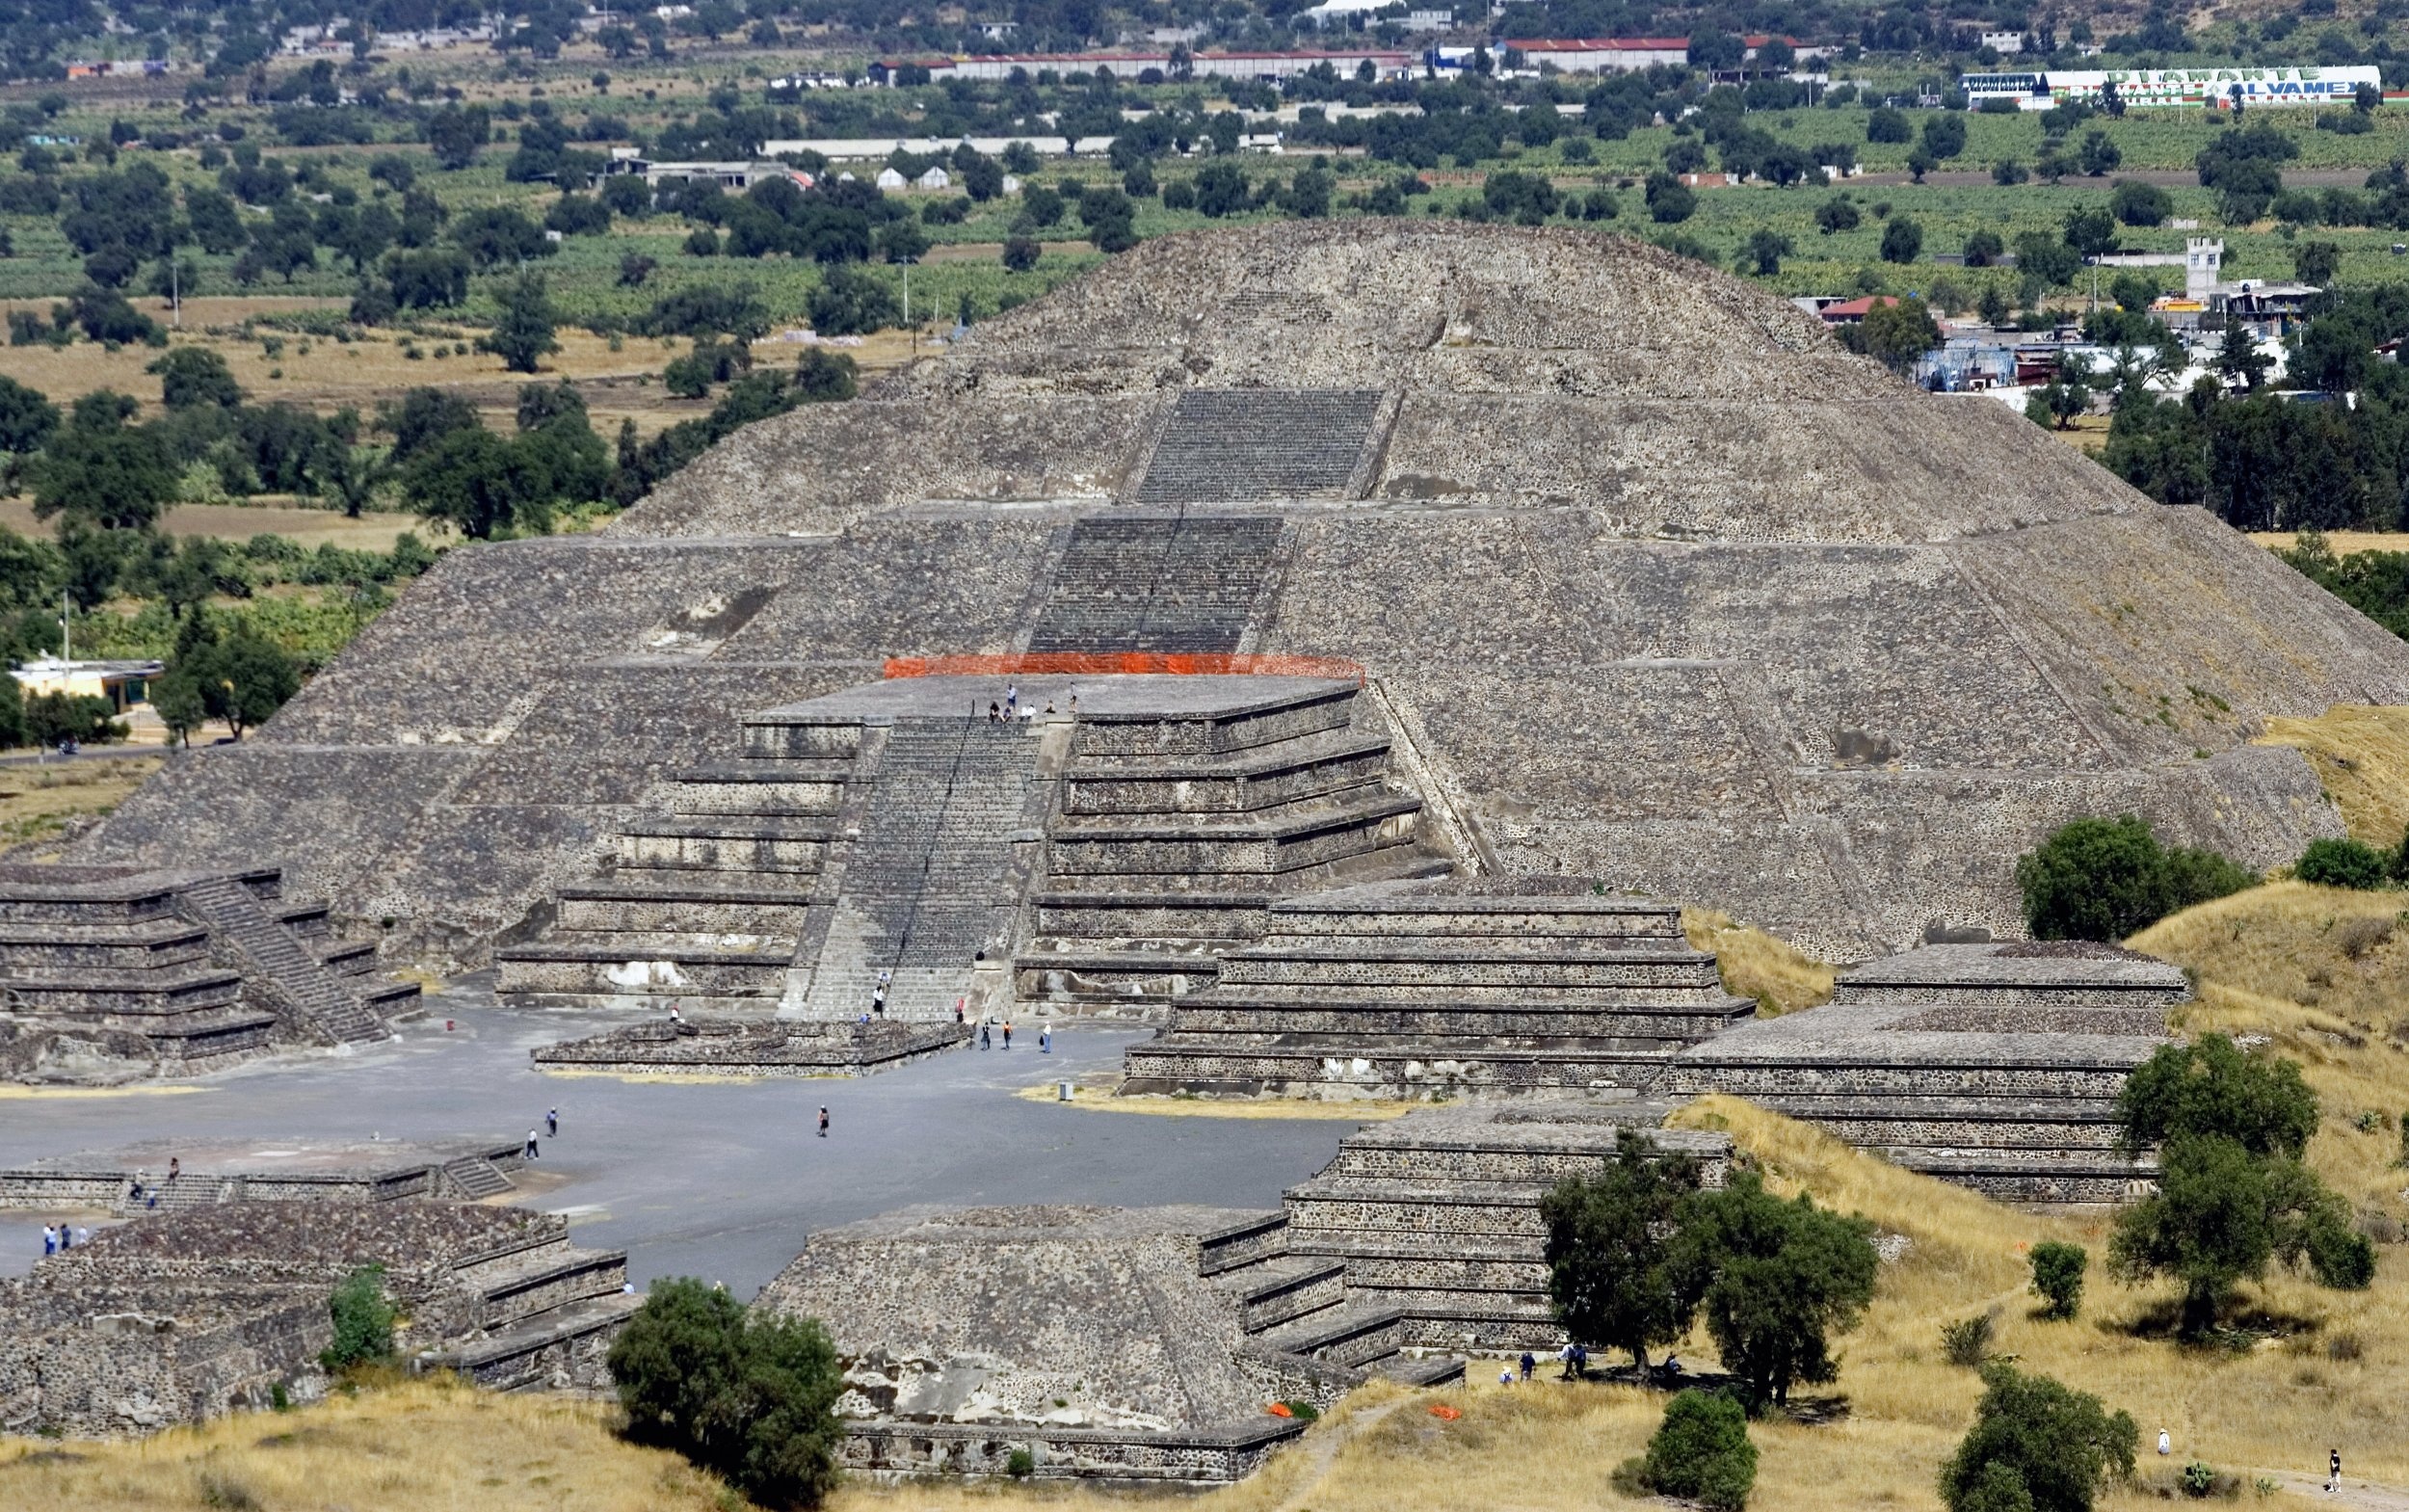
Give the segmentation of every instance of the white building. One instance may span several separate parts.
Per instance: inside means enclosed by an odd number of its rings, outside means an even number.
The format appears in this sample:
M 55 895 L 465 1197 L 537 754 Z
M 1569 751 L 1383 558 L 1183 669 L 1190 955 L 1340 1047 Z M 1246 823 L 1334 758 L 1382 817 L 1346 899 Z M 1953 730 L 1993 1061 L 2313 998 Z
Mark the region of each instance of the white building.
M 2210 108 L 2323 105 L 2349 101 L 2363 84 L 2382 90 L 2381 69 L 2371 66 L 2306 66 L 2170 68 L 2165 69 L 1995 71 L 1964 74 L 1959 81 L 1973 107 L 1990 98 L 2013 98 L 2024 111 L 2043 111 L 2069 100 L 2098 105 L 2111 84 L 2123 104 L 2137 108 L 2175 107 Z

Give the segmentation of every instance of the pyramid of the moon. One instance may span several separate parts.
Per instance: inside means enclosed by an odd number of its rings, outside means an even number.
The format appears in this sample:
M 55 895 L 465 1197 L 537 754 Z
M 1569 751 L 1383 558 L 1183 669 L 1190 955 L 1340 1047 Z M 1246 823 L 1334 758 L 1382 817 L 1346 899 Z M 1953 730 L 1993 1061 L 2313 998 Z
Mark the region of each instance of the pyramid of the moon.
M 2250 744 L 2264 716 L 2316 714 L 2336 702 L 2409 703 L 2409 650 L 2200 510 L 2158 507 L 1993 400 L 1914 393 L 1778 298 L 1648 246 L 1590 232 L 1355 219 L 1151 241 L 843 405 L 813 407 L 745 429 L 600 533 L 456 549 L 254 738 L 177 757 L 76 852 L 83 861 L 269 865 L 442 963 L 469 964 L 551 927 L 564 887 L 610 870 L 628 832 L 675 851 L 699 833 L 662 796 L 675 778 L 740 755 L 748 715 L 879 681 L 893 658 L 1182 653 L 1226 672 L 1276 655 L 1363 674 L 1358 718 L 1388 741 L 1385 782 L 1420 799 L 1420 837 L 1469 872 L 1578 874 L 1657 897 L 1710 905 L 1855 958 L 1919 942 L 1930 920 L 2015 932 L 2014 858 L 2070 816 L 2129 811 L 2261 865 L 2339 826 L 2298 753 Z

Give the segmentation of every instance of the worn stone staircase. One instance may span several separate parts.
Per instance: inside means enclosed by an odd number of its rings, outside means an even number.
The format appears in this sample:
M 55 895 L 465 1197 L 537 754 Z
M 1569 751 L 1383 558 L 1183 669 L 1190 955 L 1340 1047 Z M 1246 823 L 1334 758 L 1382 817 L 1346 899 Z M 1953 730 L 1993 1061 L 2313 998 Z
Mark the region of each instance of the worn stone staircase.
M 1029 724 L 965 715 L 898 717 L 889 729 L 867 797 L 858 838 L 850 845 L 802 1005 L 806 1018 L 845 1021 L 868 1012 L 881 972 L 888 973 L 885 1017 L 908 1021 L 949 1020 L 982 955 L 1000 962 L 1009 953 L 1023 878 L 1016 874 L 1016 843 L 1029 840 L 1041 734 Z
M 179 895 L 184 909 L 240 962 L 246 979 L 260 984 L 269 999 L 330 1042 L 347 1046 L 377 1043 L 392 1033 L 381 1014 L 350 991 L 318 954 L 307 948 L 241 881 L 230 877 L 214 877 L 195 883 Z
M 1437 1109 L 1365 1127 L 1342 1140 L 1339 1154 L 1319 1174 L 1285 1193 L 1284 1210 L 1208 1238 L 1201 1248 L 1203 1269 L 1236 1294 L 1249 1326 L 1277 1347 L 1359 1367 L 1385 1368 L 1406 1380 L 1464 1365 L 1455 1351 L 1553 1348 L 1564 1341 L 1549 1302 L 1541 1200 L 1560 1180 L 1598 1169 L 1615 1154 L 1622 1131 L 1632 1130 L 1659 1151 L 1695 1159 L 1704 1185 L 1720 1185 L 1728 1173 L 1731 1144 L 1725 1135 L 1661 1129 L 1665 1105 L 1638 1101 L 1550 1100 Z
M 1166 715 L 1081 717 L 1065 769 L 1058 810 L 1047 828 L 1046 878 L 1035 897 L 1032 939 L 1014 958 L 1017 996 L 1046 1011 L 1160 1014 L 1173 1002 L 1213 980 L 1221 958 L 1261 937 L 1277 899 L 1349 880 L 1445 873 L 1449 860 L 1422 846 L 1418 799 L 1390 785 L 1388 737 L 1372 723 L 1354 684 L 1332 679 L 1262 679 L 1259 698 L 1206 718 Z
M 515 1184 L 491 1160 L 479 1156 L 466 1156 L 445 1162 L 442 1167 L 447 1183 L 459 1195 L 472 1201 L 494 1197 L 515 1190 Z
M 1265 935 L 1222 954 L 1213 985 L 1175 1000 L 1168 1031 L 1127 1050 L 1124 1090 L 1287 1094 L 1313 1097 L 1422 1096 L 1438 1092 L 1497 1094 L 1645 1088 L 1676 1052 L 1753 1015 L 1754 1005 L 1723 991 L 1713 956 L 1689 948 L 1674 907 L 1581 890 L 1544 891 L 1546 879 L 1429 880 L 1370 884 L 1281 899 L 1270 906 Z
M 1139 503 L 1203 503 L 1340 497 L 1372 438 L 1385 398 L 1379 390 L 1188 389 L 1181 393 L 1160 436 L 1136 498 Z
M 1273 517 L 1189 517 L 1097 516 L 1077 520 L 1038 612 L 1028 646 L 1032 652 L 1082 651 L 1230 652 L 1237 650 L 1279 549 L 1284 522 Z

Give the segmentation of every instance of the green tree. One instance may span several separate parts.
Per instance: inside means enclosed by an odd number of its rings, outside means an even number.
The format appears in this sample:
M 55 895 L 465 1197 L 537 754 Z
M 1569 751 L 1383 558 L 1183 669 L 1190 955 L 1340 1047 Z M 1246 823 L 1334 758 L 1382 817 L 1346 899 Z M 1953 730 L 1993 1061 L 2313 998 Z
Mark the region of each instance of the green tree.
M 1645 185 L 1644 198 L 1653 220 L 1659 224 L 1678 224 L 1688 220 L 1697 208 L 1695 192 L 1669 172 L 1658 172 L 1649 175 Z
M 457 170 L 468 167 L 490 136 L 490 119 L 484 107 L 447 105 L 429 118 L 426 128 L 429 145 L 439 165 L 445 170 Z
M 1919 225 L 1912 219 L 1902 215 L 1893 218 L 1886 225 L 1880 247 L 1880 257 L 1887 262 L 1905 264 L 1914 262 L 1921 252 L 1922 234 Z
M 2005 255 L 2005 244 L 1997 231 L 1984 226 L 1970 234 L 1963 247 L 1963 259 L 1967 267 L 1986 267 L 1998 263 Z
M 244 396 L 223 355 L 204 347 L 176 347 L 147 365 L 146 371 L 160 378 L 163 406 L 172 411 L 210 407 L 229 409 L 241 406 Z
M 1740 249 L 1736 261 L 1740 271 L 1752 273 L 1760 277 L 1777 276 L 1781 269 L 1781 258 L 1794 251 L 1791 239 L 1767 229 L 1760 228 L 1752 233 Z
M 0 377 L 0 450 L 20 457 L 40 450 L 59 426 L 60 414 L 44 394 L 13 379 Z
M 1855 203 L 1844 195 L 1837 195 L 1822 203 L 1817 209 L 1816 220 L 1819 233 L 1829 235 L 1856 228 L 1862 222 L 1861 213 Z
M 2184 1285 L 2181 1328 L 2194 1338 L 2210 1327 L 2238 1282 L 2262 1278 L 2271 1259 L 2311 1270 L 2322 1285 L 2351 1288 L 2367 1286 L 2374 1266 L 2371 1245 L 2351 1230 L 2347 1207 L 2300 1161 L 2318 1122 L 2317 1102 L 2294 1062 L 2252 1057 L 2221 1034 L 2206 1034 L 2189 1046 L 2164 1046 L 2130 1076 L 2118 1101 L 2123 1144 L 2132 1150 L 2161 1145 L 2159 1185 L 2155 1195 L 2120 1212 L 2110 1246 L 2111 1269 L 2130 1281 L 2161 1274 Z
M 2079 149 L 2079 162 L 2082 172 L 2091 177 L 2103 177 L 2120 166 L 2122 161 L 2121 149 L 2102 131 L 2094 130 L 2085 134 Z
M 245 627 L 212 648 L 197 679 L 207 716 L 225 721 L 234 738 L 240 741 L 246 729 L 264 723 L 300 689 L 299 668 L 290 655 L 274 643 Z
M 816 332 L 823 335 L 864 334 L 900 324 L 903 318 L 897 294 L 883 278 L 865 270 L 841 265 L 826 269 L 820 285 L 811 294 L 807 305 Z
M 2298 880 L 2316 885 L 2369 890 L 2383 886 L 2388 878 L 2388 859 L 2384 854 L 2361 842 L 2346 838 L 2320 838 L 2310 843 L 2294 869 Z
M 2218 374 L 2230 381 L 2239 381 L 2247 390 L 2255 391 L 2264 381 L 2271 368 L 2271 360 L 2260 351 L 2255 337 L 2246 325 L 2240 322 L 2231 322 L 2227 326 L 2215 361 Z
M 2322 240 L 2308 240 L 2295 243 L 2292 252 L 2295 278 L 2302 282 L 2322 287 L 2331 286 L 2339 273 L 2341 250 L 2336 243 Z
M 1758 1173 L 1737 1174 L 1725 1189 L 1698 1193 L 1685 1203 L 1672 1267 L 1683 1294 L 1696 1295 L 1723 1363 L 1743 1382 L 1752 1410 L 1785 1402 L 1793 1384 L 1829 1382 L 1839 1368 L 1829 1350 L 1829 1337 L 1853 1328 L 1871 1299 L 1878 1262 L 1866 1222 L 1817 1208 L 1806 1193 L 1787 1203 L 1766 1192 Z
M 2104 207 L 2071 209 L 2063 220 L 2063 239 L 2066 245 L 2084 257 L 2102 255 L 2114 251 L 2118 237 L 2116 218 Z
M 1002 244 L 1000 259 L 1006 271 L 1017 273 L 1025 272 L 1036 267 L 1043 253 L 1042 244 L 1032 237 L 1015 235 L 1007 238 Z
M 1742 1507 L 1754 1483 L 1758 1453 L 1748 1438 L 1746 1411 L 1729 1395 L 1692 1389 L 1678 1393 L 1667 1406 L 1661 1424 L 1649 1442 L 1639 1476 L 1642 1486 L 1660 1495 L 1726 1512 Z
M 2116 818 L 2078 818 L 2055 830 L 2036 850 L 2019 858 L 2015 873 L 2028 928 L 2036 940 L 2122 940 L 2172 913 L 2255 885 L 2256 875 L 2213 852 L 2161 846 L 2147 821 L 2130 813 Z
M 510 442 L 480 426 L 449 430 L 411 455 L 403 472 L 404 491 L 422 518 L 448 523 L 469 539 L 487 540 L 517 523 L 525 501 L 518 491 L 518 473 L 512 464 Z
M 833 1406 L 844 1386 L 834 1348 L 817 1322 L 753 1317 L 727 1293 L 689 1277 L 657 1282 L 609 1350 L 608 1363 L 633 1438 L 673 1448 L 763 1506 L 816 1506 L 835 1481 L 834 1451 L 839 1432 Z
M 1940 329 L 1921 300 L 1914 297 L 1871 305 L 1864 321 L 1850 332 L 1855 349 L 1878 359 L 1894 372 L 1905 373 L 1922 354 L 1941 344 Z
M 105 529 L 150 529 L 176 491 L 180 474 L 163 441 L 149 431 L 126 426 L 134 402 L 104 388 L 78 400 L 69 425 L 54 434 L 30 469 L 37 518 L 61 517 L 66 525 L 95 526 Z
M 1565 1179 L 1542 1202 L 1551 1306 L 1570 1337 L 1585 1344 L 1628 1350 L 1643 1373 L 1654 1345 L 1675 1341 L 1688 1329 L 1696 1299 L 1683 1293 L 1673 1263 L 1676 1227 L 1683 1203 L 1701 1187 L 1697 1163 L 1684 1154 L 1661 1153 L 1639 1132 L 1618 1130 L 1616 1153 L 1598 1173 Z
M 507 372 L 537 373 L 541 358 L 561 349 L 555 334 L 557 319 L 548 296 L 545 280 L 540 274 L 526 273 L 514 281 L 501 295 L 501 311 L 493 327 L 476 342 L 478 349 L 502 357 Z
M 2029 1255 L 2031 1278 L 2029 1290 L 2045 1299 L 2044 1317 L 2069 1321 L 2078 1313 L 2089 1255 L 2081 1245 L 2049 1240 L 2034 1246 Z
M 1975 1422 L 1941 1473 L 1940 1490 L 1950 1512 L 2089 1512 L 2108 1478 L 2131 1474 L 2138 1439 L 2137 1428 L 2127 1412 L 2108 1413 L 2097 1396 L 2073 1391 L 2049 1377 L 2024 1374 L 2003 1362 L 1984 1367 L 1985 1393 L 1977 1405 Z
M 384 1289 L 385 1268 L 381 1264 L 371 1264 L 353 1271 L 331 1293 L 329 1304 L 332 1326 L 332 1341 L 319 1356 L 322 1367 L 331 1373 L 391 1358 L 394 1350 L 394 1330 L 397 1314 Z

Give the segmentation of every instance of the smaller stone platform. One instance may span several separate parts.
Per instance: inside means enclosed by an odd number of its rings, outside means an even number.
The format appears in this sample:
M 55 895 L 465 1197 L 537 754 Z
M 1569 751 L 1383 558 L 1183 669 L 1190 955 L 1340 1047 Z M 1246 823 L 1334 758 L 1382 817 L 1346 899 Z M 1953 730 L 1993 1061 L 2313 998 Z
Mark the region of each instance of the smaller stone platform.
M 625 1290 L 624 1255 L 571 1246 L 565 1219 L 521 1209 L 416 1199 L 371 1203 L 236 1201 L 180 1212 L 146 1215 L 40 1262 L 25 1280 L 0 1283 L 0 1391 L 12 1429 L 103 1437 L 144 1432 L 269 1401 L 278 1387 L 305 1401 L 327 1385 L 316 1357 L 330 1340 L 331 1289 L 363 1265 L 383 1265 L 384 1287 L 404 1317 L 397 1346 L 423 1366 L 458 1368 L 480 1384 L 499 1388 L 605 1386 L 607 1345 L 640 1300 Z
M 390 1037 L 389 1019 L 415 1010 L 418 987 L 376 977 L 376 944 L 337 938 L 325 904 L 285 898 L 278 868 L 259 867 L 229 871 L 0 864 L 0 1076 L 32 1081 L 105 1082 L 206 1073 L 286 1048 L 369 1045 Z
M 1723 991 L 1714 956 L 1689 947 L 1674 906 L 1602 892 L 1591 882 L 1571 878 L 1431 879 L 1373 883 L 1280 899 L 1270 904 L 1262 936 L 1223 952 L 1211 987 L 1175 998 L 1169 1031 L 1128 1049 L 1124 1091 L 1350 1098 L 1448 1094 L 1540 1095 L 1646 1088 L 1673 1054 L 1751 1016 L 1755 1006 Z
M 98 1207 L 125 1216 L 173 1212 L 235 1202 L 380 1203 L 419 1196 L 479 1200 L 514 1189 L 508 1173 L 521 1167 L 522 1140 L 504 1137 L 446 1141 L 284 1142 L 170 1139 L 39 1160 L 0 1172 L 0 1208 L 41 1209 Z M 167 1179 L 171 1159 L 180 1166 L 174 1181 Z
M 1249 1473 L 1303 1424 L 1266 1413 L 1272 1401 L 1331 1402 L 1376 1371 L 1421 1383 L 1460 1376 L 1460 1360 L 1406 1360 L 1390 1321 L 1349 1313 L 1331 1265 L 1292 1265 L 1253 1236 L 1268 1214 L 1196 1207 L 1034 1207 L 965 1209 L 914 1207 L 825 1231 L 761 1294 L 754 1307 L 777 1315 L 818 1317 L 829 1328 L 846 1370 L 844 1465 L 875 1472 L 995 1472 L 1025 1449 L 1039 1477 L 1145 1482 L 1215 1482 Z
M 2166 1013 L 2192 995 L 2180 968 L 2103 943 L 2022 942 L 1934 945 L 1862 966 L 1839 978 L 1832 1000 L 1821 1007 L 1743 1024 L 1675 1058 L 1657 1086 L 1667 1096 L 1726 1092 L 1812 1124 L 1903 1165 L 2007 1201 L 2038 1204 L 2122 1202 L 2155 1181 L 2156 1159 L 2118 1152 L 2115 1099 L 2131 1072 L 2165 1042 Z
M 788 1021 L 703 1021 L 681 1023 L 654 1021 L 534 1049 L 530 1055 L 540 1070 L 605 1072 L 619 1074 L 677 1073 L 736 1077 L 861 1075 L 892 1068 L 969 1042 L 973 1029 L 949 1022 L 873 1021 L 867 1024 Z

